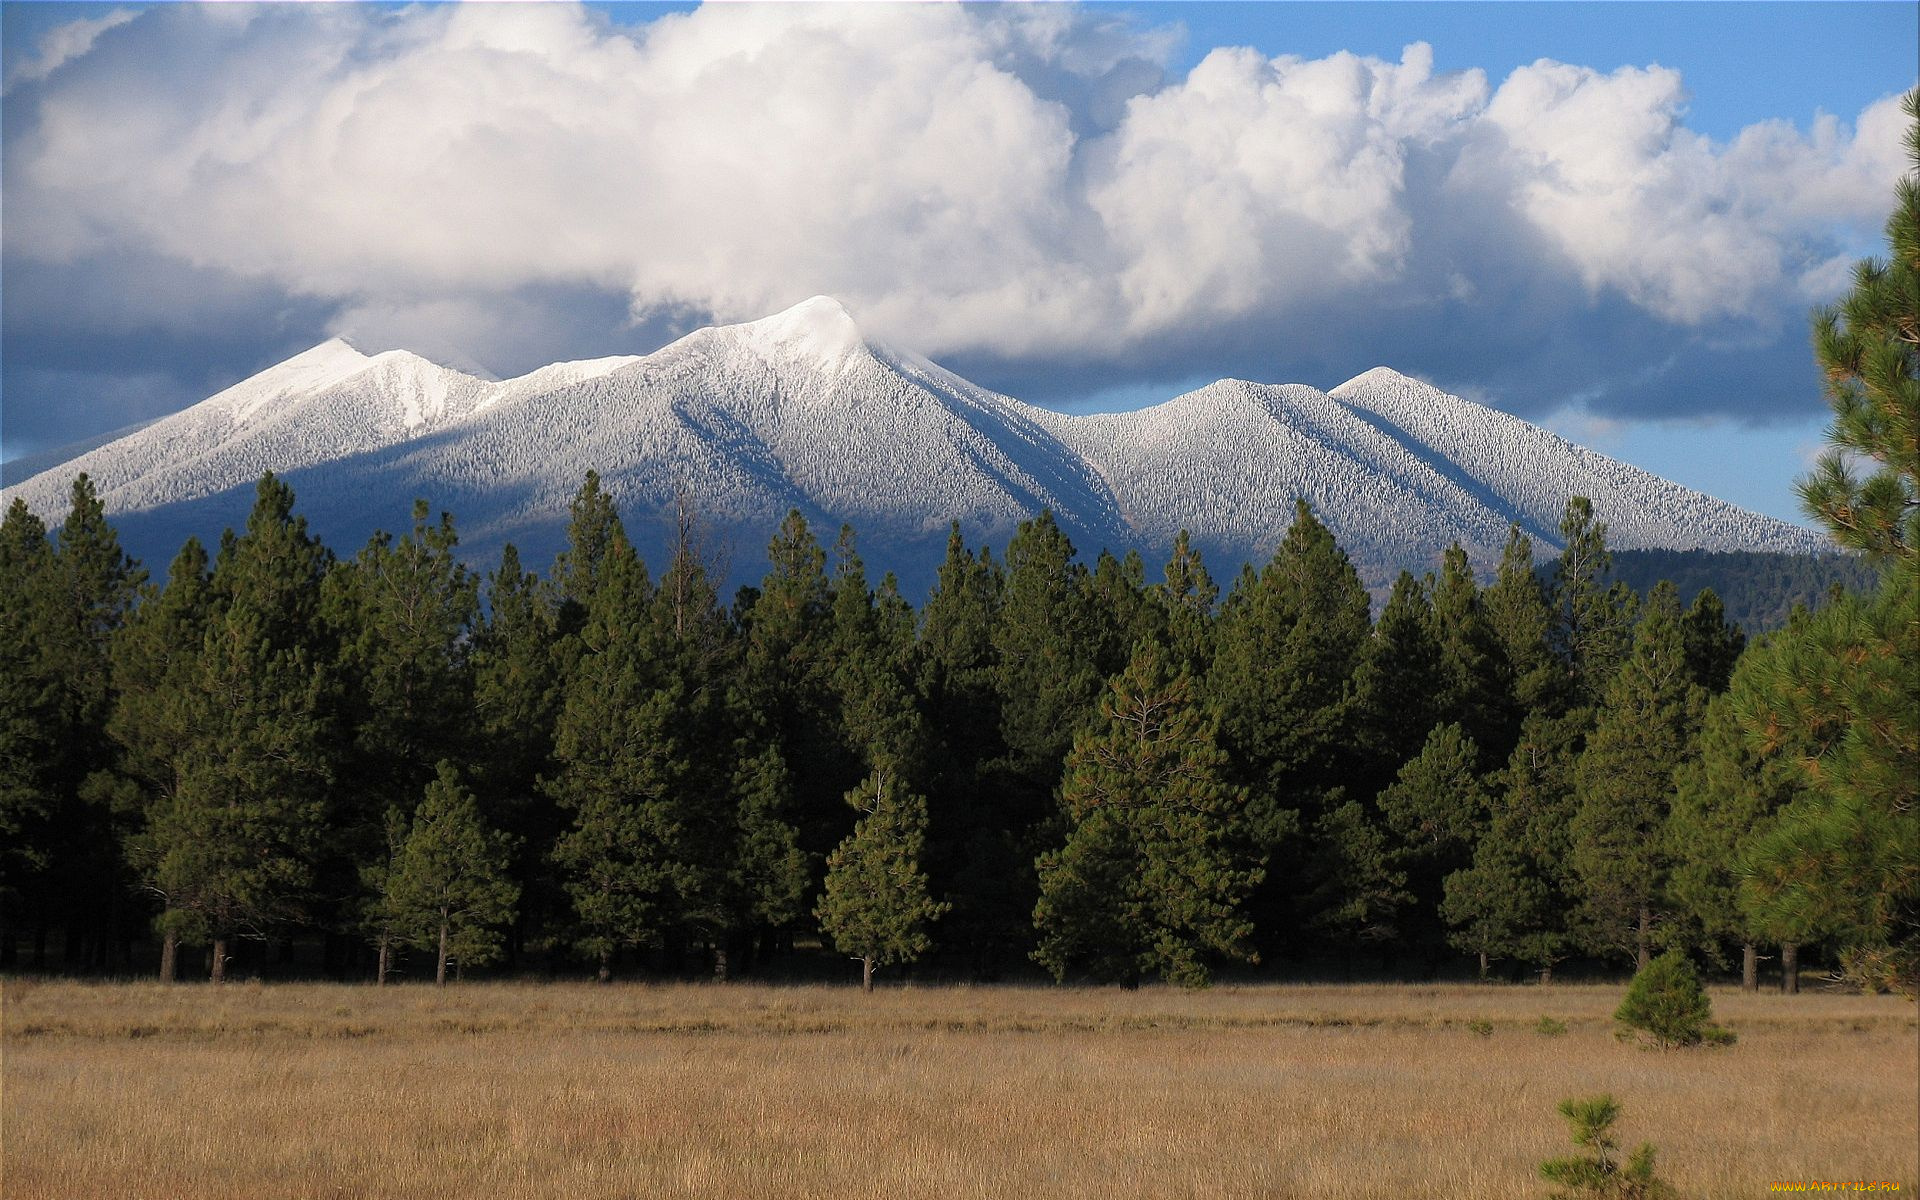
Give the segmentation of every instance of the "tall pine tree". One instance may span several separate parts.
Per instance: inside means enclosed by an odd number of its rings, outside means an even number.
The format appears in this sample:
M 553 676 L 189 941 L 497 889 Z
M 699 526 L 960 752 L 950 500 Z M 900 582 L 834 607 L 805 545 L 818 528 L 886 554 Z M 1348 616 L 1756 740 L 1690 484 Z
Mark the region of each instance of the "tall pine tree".
M 1675 771 L 1687 756 L 1698 727 L 1704 700 L 1688 669 L 1678 601 L 1672 585 L 1664 582 L 1652 592 L 1635 635 L 1631 654 L 1609 683 L 1598 723 L 1580 758 L 1576 778 L 1579 807 L 1572 822 L 1573 862 L 1584 883 L 1598 949 L 1629 949 L 1641 968 L 1649 962 L 1669 864 L 1663 832 L 1673 801 Z
M 1246 792 L 1225 780 L 1225 757 L 1216 744 L 1216 722 L 1196 700 L 1190 675 L 1168 676 L 1159 648 L 1143 641 L 1101 704 L 1101 727 L 1077 737 L 1060 795 L 1070 826 L 1064 846 L 1041 857 L 1038 867 L 1041 892 L 1034 919 L 1041 938 L 1036 957 L 1060 979 L 1075 968 L 1131 986 L 1150 973 L 1190 987 L 1207 983 L 1213 957 L 1252 959 L 1251 924 L 1241 906 L 1263 871 L 1245 825 Z

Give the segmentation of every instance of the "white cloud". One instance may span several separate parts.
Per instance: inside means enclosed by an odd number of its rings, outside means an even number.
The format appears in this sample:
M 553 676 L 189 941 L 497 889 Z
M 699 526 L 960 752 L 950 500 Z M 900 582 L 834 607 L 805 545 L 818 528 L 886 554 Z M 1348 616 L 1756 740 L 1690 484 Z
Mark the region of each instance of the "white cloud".
M 42 36 L 35 56 L 18 64 L 5 80 L 3 91 L 11 92 L 18 86 L 47 79 L 67 63 L 84 55 L 91 50 L 97 38 L 108 30 L 132 21 L 139 14 L 129 9 L 114 9 L 98 17 L 82 18 L 54 27 Z
M 363 338 L 417 331 L 480 350 L 513 321 L 478 310 L 523 288 L 588 288 L 624 292 L 636 317 L 695 310 L 723 319 L 754 317 L 816 292 L 838 294 L 880 333 L 926 351 L 1033 361 L 1150 354 L 1228 324 L 1280 324 L 1324 311 L 1393 313 L 1546 294 L 1621 300 L 1677 329 L 1803 309 L 1848 257 L 1834 233 L 1872 237 L 1901 163 L 1897 104 L 1875 104 L 1855 124 L 1759 125 L 1720 145 L 1685 128 L 1681 77 L 1660 67 L 1601 72 L 1543 60 L 1491 87 L 1480 71 L 1436 76 L 1422 44 L 1392 63 L 1344 54 L 1314 61 L 1216 49 L 1184 79 L 1161 85 L 1171 34 L 1068 8 L 853 5 L 712 6 L 625 31 L 570 5 L 408 7 L 161 6 L 114 40 L 74 33 L 52 51 L 6 156 L 7 252 L 53 263 L 127 250 L 170 257 L 331 301 Z

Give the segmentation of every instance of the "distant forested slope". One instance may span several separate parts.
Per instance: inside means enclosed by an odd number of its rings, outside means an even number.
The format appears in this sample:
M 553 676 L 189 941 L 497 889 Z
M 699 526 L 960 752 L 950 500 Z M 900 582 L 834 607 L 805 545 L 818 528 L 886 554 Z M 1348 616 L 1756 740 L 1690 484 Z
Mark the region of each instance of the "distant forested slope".
M 1660 580 L 1672 580 L 1682 597 L 1690 598 L 1702 589 L 1711 587 L 1724 603 L 1727 617 L 1751 635 L 1783 626 L 1796 603 L 1816 607 L 1836 584 L 1854 591 L 1870 590 L 1877 576 L 1873 568 L 1858 556 L 1838 553 L 1813 555 L 1762 552 L 1646 549 L 1612 551 L 1613 575 L 1644 595 Z

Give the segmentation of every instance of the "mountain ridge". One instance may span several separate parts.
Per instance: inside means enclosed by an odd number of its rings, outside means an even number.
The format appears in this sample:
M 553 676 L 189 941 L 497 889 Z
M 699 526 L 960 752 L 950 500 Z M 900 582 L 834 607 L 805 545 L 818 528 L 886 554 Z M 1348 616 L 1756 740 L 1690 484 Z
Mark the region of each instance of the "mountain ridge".
M 1081 548 L 1163 550 L 1184 527 L 1218 567 L 1266 559 L 1291 520 L 1295 496 L 1309 500 L 1375 589 L 1403 569 L 1426 570 L 1456 540 L 1483 573 L 1496 564 L 1510 521 L 1551 549 L 1567 495 L 1588 495 L 1620 548 L 1807 551 L 1826 548 L 1822 535 L 1729 505 L 1392 370 L 1377 366 L 1331 389 L 1225 379 L 1131 412 L 1069 415 L 983 388 L 920 356 L 867 337 L 838 301 L 816 296 L 766 319 L 698 329 L 651 353 L 550 364 L 507 380 L 487 380 L 398 349 L 371 355 L 331 338 L 190 407 L 5 487 L 50 521 L 59 519 L 72 474 L 85 470 L 143 558 L 168 557 L 189 532 L 208 539 L 244 516 L 243 501 L 264 469 L 289 478 L 313 527 L 343 552 L 402 520 L 416 495 L 457 516 L 465 554 L 482 561 L 512 539 L 529 558 L 559 549 L 568 503 L 588 468 L 597 470 L 647 549 L 650 524 L 688 495 L 736 560 L 756 554 L 789 507 L 827 528 L 850 521 L 875 572 L 892 567 L 907 581 L 930 580 L 950 522 L 960 520 L 970 540 L 1003 543 L 1019 522 L 1048 507 Z

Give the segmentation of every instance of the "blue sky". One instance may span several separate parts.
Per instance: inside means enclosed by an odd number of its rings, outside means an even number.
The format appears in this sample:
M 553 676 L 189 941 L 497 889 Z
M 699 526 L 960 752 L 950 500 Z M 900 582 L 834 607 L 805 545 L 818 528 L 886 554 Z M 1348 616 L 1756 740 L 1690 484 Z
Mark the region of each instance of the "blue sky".
M 559 358 L 643 351 L 702 322 L 753 318 L 820 291 L 838 295 L 872 331 L 1018 397 L 1073 410 L 1140 405 L 1225 375 L 1328 386 L 1383 362 L 1744 506 L 1797 519 L 1789 483 L 1819 444 L 1824 411 L 1806 348 L 1806 311 L 1843 288 L 1850 258 L 1875 251 L 1901 160 L 1893 97 L 1914 84 L 1920 8 L 1912 4 L 1188 4 L 838 8 L 269 6 L 265 8 L 0 4 L 4 170 L 0 170 L 0 448 L 9 459 L 167 413 L 332 334 L 510 374 Z

